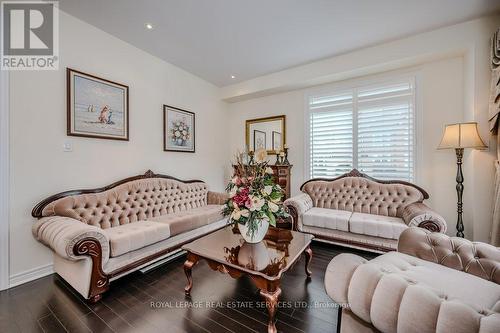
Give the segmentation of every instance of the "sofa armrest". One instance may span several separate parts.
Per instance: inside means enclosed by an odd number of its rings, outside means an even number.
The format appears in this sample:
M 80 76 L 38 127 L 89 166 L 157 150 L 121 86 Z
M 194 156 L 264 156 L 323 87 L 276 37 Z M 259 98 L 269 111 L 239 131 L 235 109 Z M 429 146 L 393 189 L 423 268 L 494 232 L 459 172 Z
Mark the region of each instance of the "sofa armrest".
M 438 232 L 445 233 L 447 229 L 447 224 L 443 217 L 429 208 L 429 207 L 422 203 L 418 202 L 419 203 L 413 203 L 404 207 L 402 214 L 402 218 L 409 227 L 416 226 L 426 229 L 432 232 Z
M 101 261 L 103 266 L 108 261 L 110 252 L 109 245 L 109 238 L 97 227 L 88 225 L 82 222 L 72 218 L 57 216 L 51 216 L 39 219 L 32 227 L 32 231 L 35 238 L 42 243 L 50 248 L 61 257 L 70 260 L 79 260 L 85 258 L 89 251 L 100 252 Z
M 301 231 L 302 229 L 302 215 L 314 206 L 311 198 L 307 193 L 303 193 L 296 196 L 290 198 L 284 201 L 284 205 L 288 208 L 289 212 L 293 219 L 293 229 Z
M 328 265 L 326 270 L 324 282 L 327 294 L 338 304 L 344 307 L 348 305 L 348 289 L 353 275 L 356 269 L 361 265 L 367 262 L 367 260 L 359 256 L 348 253 L 342 253 L 342 254 L 335 256 Z
M 207 203 L 209 204 L 218 205 L 223 205 L 228 198 L 229 197 L 227 193 L 221 192 L 216 192 L 208 191 L 207 199 Z
M 427 230 L 421 228 L 411 227 L 404 231 L 400 236 L 398 244 L 398 251 L 409 255 L 433 262 L 474 275 L 493 282 L 500 284 L 500 249 L 488 244 L 479 242 L 472 242 L 466 239 L 455 237 L 450 237 L 441 233 L 433 233 Z

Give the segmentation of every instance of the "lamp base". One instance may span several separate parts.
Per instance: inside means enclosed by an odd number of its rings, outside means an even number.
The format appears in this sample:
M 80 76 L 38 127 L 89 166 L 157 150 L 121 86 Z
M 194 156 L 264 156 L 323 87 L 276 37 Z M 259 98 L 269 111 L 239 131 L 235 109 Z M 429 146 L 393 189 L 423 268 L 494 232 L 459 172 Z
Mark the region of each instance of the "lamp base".
M 458 212 L 456 228 L 457 230 L 456 236 L 459 237 L 464 238 L 463 209 L 463 204 L 462 200 L 463 198 L 464 184 L 463 186 L 464 179 L 462 169 L 462 163 L 464 151 L 464 148 L 456 148 L 457 166 L 457 173 L 456 178 L 457 186 L 456 184 L 457 198 L 457 214 Z

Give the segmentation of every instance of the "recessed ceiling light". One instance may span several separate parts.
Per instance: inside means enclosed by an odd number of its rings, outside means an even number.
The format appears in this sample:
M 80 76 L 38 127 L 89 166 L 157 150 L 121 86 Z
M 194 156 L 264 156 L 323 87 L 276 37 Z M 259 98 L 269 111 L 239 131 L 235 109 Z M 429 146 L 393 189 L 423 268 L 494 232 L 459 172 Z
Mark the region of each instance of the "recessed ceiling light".
M 153 25 L 149 23 L 146 23 L 145 26 L 148 30 L 152 30 L 153 29 Z
M 236 78 L 235 75 L 231 75 L 231 79 L 235 79 Z

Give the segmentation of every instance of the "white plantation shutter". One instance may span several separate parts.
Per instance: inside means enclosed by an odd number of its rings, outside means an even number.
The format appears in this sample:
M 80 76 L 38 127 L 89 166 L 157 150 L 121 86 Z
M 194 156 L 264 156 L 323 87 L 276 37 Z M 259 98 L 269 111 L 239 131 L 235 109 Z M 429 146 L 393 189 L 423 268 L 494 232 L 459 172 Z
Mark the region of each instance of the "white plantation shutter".
M 352 168 L 353 162 L 353 102 L 352 93 L 334 96 L 326 96 L 322 98 L 313 98 L 310 102 L 310 163 L 311 177 L 327 177 L 333 174 L 341 174 L 347 172 Z
M 309 98 L 309 162 L 310 177 L 336 177 L 354 168 L 380 179 L 394 179 L 410 181 L 414 180 L 415 131 L 414 98 L 414 81 L 409 79 L 366 87 L 358 87 L 339 94 L 328 94 Z

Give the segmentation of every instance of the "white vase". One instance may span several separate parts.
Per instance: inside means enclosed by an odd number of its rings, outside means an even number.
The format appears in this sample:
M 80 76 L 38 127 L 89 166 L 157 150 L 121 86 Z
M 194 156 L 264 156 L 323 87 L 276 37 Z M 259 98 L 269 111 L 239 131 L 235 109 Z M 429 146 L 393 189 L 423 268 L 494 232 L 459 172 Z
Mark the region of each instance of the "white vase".
M 240 248 L 237 259 L 239 264 L 242 266 L 252 270 L 261 271 L 265 269 L 271 262 L 269 253 L 266 246 L 264 242 L 255 243 L 251 243 L 245 242 Z
M 269 222 L 266 220 L 261 220 L 257 222 L 259 226 L 253 235 L 248 235 L 247 232 L 248 232 L 248 228 L 246 224 L 245 225 L 238 223 L 237 224 L 241 235 L 247 243 L 257 243 L 261 242 L 264 238 L 267 232 L 269 226 Z

